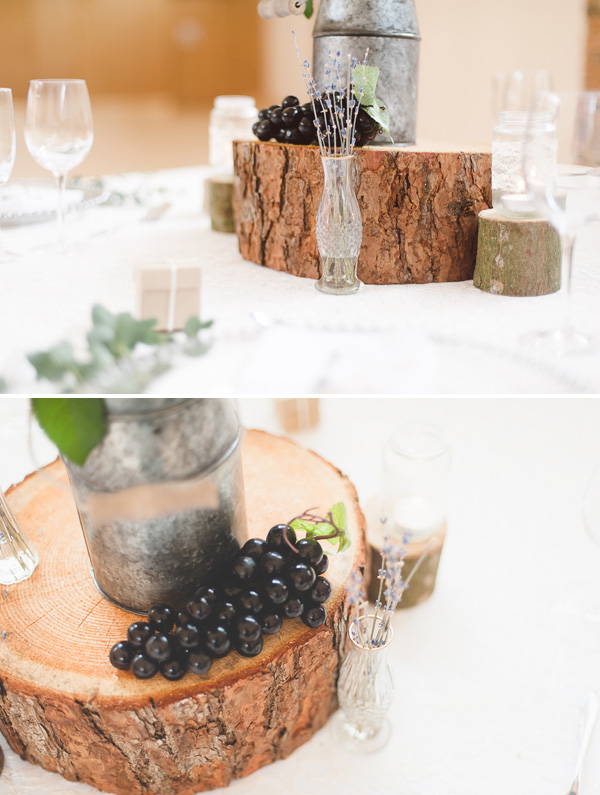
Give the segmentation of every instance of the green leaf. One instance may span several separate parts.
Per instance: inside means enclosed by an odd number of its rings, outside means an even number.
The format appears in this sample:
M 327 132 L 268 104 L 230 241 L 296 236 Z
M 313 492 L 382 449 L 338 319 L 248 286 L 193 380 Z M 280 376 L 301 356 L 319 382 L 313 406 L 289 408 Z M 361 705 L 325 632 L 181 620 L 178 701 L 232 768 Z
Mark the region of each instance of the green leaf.
M 337 540 L 339 541 L 338 552 L 339 553 L 343 552 L 351 546 L 351 543 L 349 538 L 345 533 L 339 536 Z
M 67 373 L 71 372 L 78 376 L 79 371 L 72 346 L 69 342 L 64 341 L 59 343 L 46 351 L 35 352 L 27 357 L 29 361 L 35 368 L 38 380 L 46 379 L 52 382 L 60 381 Z
M 305 532 L 307 537 L 311 537 L 315 535 L 315 531 L 316 525 L 313 523 L 306 520 L 296 519 L 290 525 L 293 530 L 297 532 Z
M 338 502 L 331 508 L 331 512 L 333 520 L 339 530 L 345 533 L 347 529 L 347 513 L 345 504 L 342 502 Z
M 307 2 L 304 11 L 304 16 L 308 19 L 312 16 L 313 12 L 313 0 L 307 0 Z
M 94 326 L 105 326 L 109 328 L 115 328 L 116 317 L 106 309 L 97 303 L 92 309 L 92 321 Z
M 390 124 L 390 115 L 389 111 L 382 101 L 376 98 L 374 104 L 362 107 L 365 111 L 383 130 L 390 138 L 390 142 L 394 143 L 389 130 Z
M 380 70 L 377 66 L 365 66 L 360 64 L 355 67 L 353 74 L 353 86 L 355 94 L 359 99 L 361 106 L 372 106 L 376 101 L 375 92 Z
M 91 450 L 103 439 L 106 432 L 106 422 L 104 402 L 101 398 L 74 398 L 59 397 L 55 398 L 32 398 L 32 407 L 38 422 L 47 435 L 57 446 L 61 454 L 80 466 L 84 464 Z
M 208 328 L 212 326 L 213 321 L 201 321 L 199 317 L 195 316 L 190 316 L 186 321 L 183 329 L 188 338 L 192 339 L 196 337 L 199 331 Z

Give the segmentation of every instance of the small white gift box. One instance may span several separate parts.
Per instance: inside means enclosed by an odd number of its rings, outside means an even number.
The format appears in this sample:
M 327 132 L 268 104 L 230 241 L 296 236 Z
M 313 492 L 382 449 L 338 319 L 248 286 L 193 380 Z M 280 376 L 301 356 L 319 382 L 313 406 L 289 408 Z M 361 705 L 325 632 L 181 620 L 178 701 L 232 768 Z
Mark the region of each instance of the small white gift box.
M 136 269 L 135 273 L 138 319 L 157 319 L 157 329 L 169 331 L 182 329 L 189 316 L 200 316 L 200 269 L 197 259 L 192 260 L 170 260 L 140 265 Z

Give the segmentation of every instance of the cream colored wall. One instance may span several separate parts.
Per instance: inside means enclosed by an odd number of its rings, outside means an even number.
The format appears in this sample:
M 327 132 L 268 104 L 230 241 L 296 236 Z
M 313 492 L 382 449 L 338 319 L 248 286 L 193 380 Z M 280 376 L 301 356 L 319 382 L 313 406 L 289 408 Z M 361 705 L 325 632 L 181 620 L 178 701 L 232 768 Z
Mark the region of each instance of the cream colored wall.
M 558 89 L 583 87 L 586 28 L 586 0 L 415 0 L 422 38 L 420 60 L 419 98 L 417 131 L 420 140 L 478 143 L 489 142 L 492 128 L 491 87 L 493 71 L 508 69 L 551 69 Z M 301 16 L 290 19 L 262 21 L 259 27 L 262 83 L 261 102 L 268 104 L 280 101 L 287 93 L 302 91 L 302 80 L 290 32 L 293 27 L 297 31 L 302 56 L 312 57 L 312 22 Z

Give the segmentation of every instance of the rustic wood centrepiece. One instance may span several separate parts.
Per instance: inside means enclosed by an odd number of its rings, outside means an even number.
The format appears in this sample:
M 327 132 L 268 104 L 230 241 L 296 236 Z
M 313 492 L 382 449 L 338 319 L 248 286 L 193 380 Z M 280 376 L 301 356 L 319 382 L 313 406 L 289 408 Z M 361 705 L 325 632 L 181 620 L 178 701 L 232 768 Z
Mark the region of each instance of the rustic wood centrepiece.
M 363 235 L 357 274 L 363 282 L 373 284 L 396 284 L 458 281 L 472 279 L 476 260 L 478 214 L 491 206 L 491 153 L 450 147 L 444 151 L 417 146 L 413 147 L 367 147 L 356 150 L 358 169 L 357 195 L 362 215 Z M 240 141 L 234 143 L 234 218 L 241 256 L 258 264 L 299 276 L 319 278 L 321 268 L 315 233 L 316 216 L 323 188 L 323 171 L 318 147 L 285 145 L 272 142 Z
M 353 485 L 339 471 L 318 456 L 283 439 L 255 431 L 247 432 L 242 450 L 250 536 L 264 536 L 271 526 L 316 506 L 325 512 L 339 499 L 346 503 L 352 540 L 351 551 L 331 560 L 327 576 L 333 584 L 326 625 L 314 631 L 298 620 L 284 622 L 281 634 L 265 638 L 262 654 L 250 660 L 233 653 L 216 662 L 205 678 L 188 674 L 178 682 L 168 682 L 159 676 L 143 682 L 110 666 L 107 656 L 112 645 L 126 636 L 127 626 L 137 618 L 105 601 L 93 583 L 81 529 L 63 465 L 58 461 L 8 491 L 8 499 L 24 530 L 40 554 L 41 563 L 28 582 L 0 589 L 0 613 L 5 637 L 0 640 L 0 728 L 13 750 L 31 762 L 118 795 L 186 795 L 222 786 L 292 752 L 322 727 L 336 706 L 336 686 L 340 651 L 346 640 L 344 586 L 353 568 L 364 561 L 364 521 Z

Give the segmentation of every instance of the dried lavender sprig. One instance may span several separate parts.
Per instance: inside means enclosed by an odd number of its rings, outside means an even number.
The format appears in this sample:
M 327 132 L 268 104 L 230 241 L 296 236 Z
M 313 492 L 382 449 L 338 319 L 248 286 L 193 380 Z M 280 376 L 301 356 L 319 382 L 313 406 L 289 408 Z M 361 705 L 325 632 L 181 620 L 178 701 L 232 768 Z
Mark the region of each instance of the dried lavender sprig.
M 391 609 L 387 617 L 383 631 L 379 634 L 383 635 L 383 639 L 386 639 L 389 628 L 391 617 L 402 597 L 403 593 L 409 586 L 410 582 L 426 557 L 430 549 L 437 539 L 437 536 L 434 535 L 428 542 L 425 548 L 421 554 L 406 580 L 400 582 L 400 591 L 399 598 L 391 602 Z

